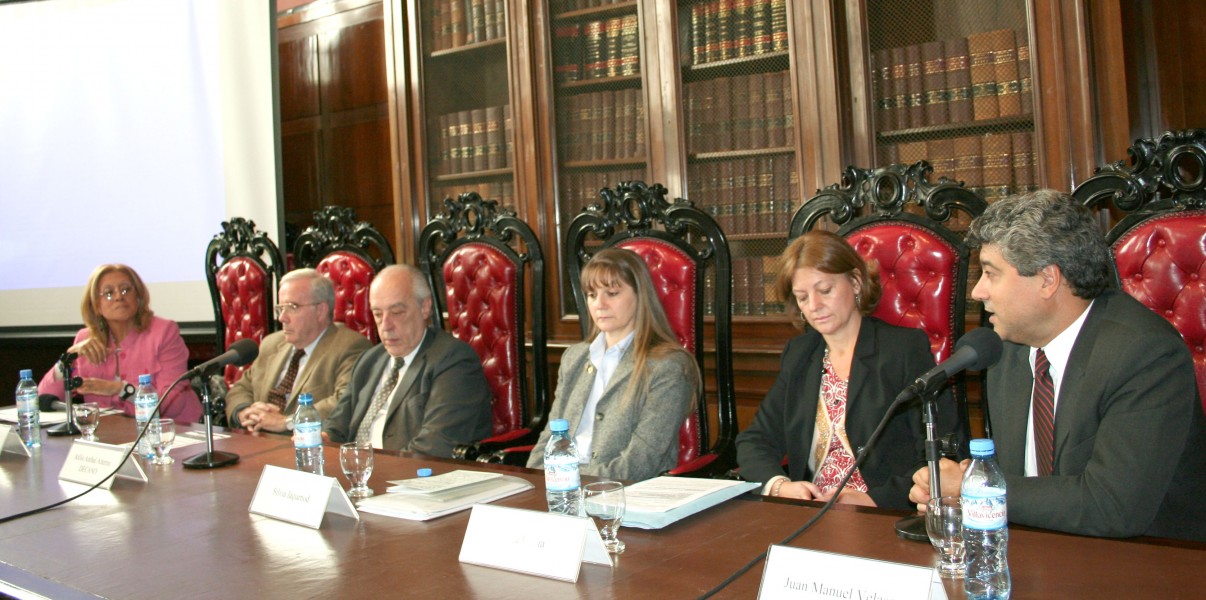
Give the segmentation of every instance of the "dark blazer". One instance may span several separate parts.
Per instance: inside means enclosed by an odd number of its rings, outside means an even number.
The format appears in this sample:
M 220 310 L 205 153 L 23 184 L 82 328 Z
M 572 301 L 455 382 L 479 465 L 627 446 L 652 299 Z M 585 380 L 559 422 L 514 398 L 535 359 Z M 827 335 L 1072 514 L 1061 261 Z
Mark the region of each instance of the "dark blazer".
M 383 449 L 415 452 L 440 457 L 451 457 L 455 445 L 469 443 L 489 436 L 492 429 L 491 393 L 484 375 L 479 357 L 470 346 L 444 331 L 429 327 L 419 350 L 391 397 L 383 437 Z M 333 442 L 342 442 L 354 439 L 390 358 L 383 345 L 378 345 L 361 355 L 353 369 L 351 383 L 325 423 L 324 428 Z
M 1028 347 L 1006 342 L 1002 360 L 988 372 L 988 401 L 999 465 L 1006 474 L 1009 520 L 1015 523 L 1088 535 L 1120 537 L 1144 534 L 1206 541 L 1206 450 L 1202 412 L 1190 353 L 1178 333 L 1168 322 L 1126 294 L 1111 289 L 1095 300 L 1073 347 L 1059 392 L 1055 423 L 1054 474 L 1048 477 L 1024 477 L 1026 433 L 1033 379 Z
M 775 476 L 787 475 L 793 481 L 810 480 L 814 475 L 808 467 L 821 382 L 824 339 L 814 329 L 788 341 L 777 380 L 762 402 L 751 426 L 737 436 L 737 456 L 741 476 L 747 480 L 765 482 Z M 918 377 L 935 365 L 925 333 L 920 330 L 893 326 L 871 317 L 864 316 L 856 343 L 848 388 L 846 431 L 854 452 L 863 447 L 895 397 Z M 906 509 L 911 506 L 907 498 L 913 473 L 924 463 L 924 436 L 920 404 L 915 402 L 895 412 L 875 448 L 870 451 L 860 471 L 869 488 L 869 494 L 878 506 Z M 954 430 L 954 408 L 948 394 L 940 398 L 940 430 Z M 790 471 L 785 472 L 781 464 L 786 455 Z

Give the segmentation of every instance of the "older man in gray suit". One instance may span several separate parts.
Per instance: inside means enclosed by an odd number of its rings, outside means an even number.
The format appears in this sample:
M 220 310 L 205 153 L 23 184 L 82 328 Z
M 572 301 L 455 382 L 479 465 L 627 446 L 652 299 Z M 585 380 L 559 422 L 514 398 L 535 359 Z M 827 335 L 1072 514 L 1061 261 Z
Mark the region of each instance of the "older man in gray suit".
M 491 432 L 491 393 L 485 379 L 479 357 L 470 346 L 444 331 L 430 327 L 433 301 L 423 273 L 408 265 L 395 265 L 383 269 L 374 279 L 370 288 L 370 306 L 382 342 L 363 354 L 353 369 L 350 385 L 324 424 L 325 433 L 334 442 L 360 441 L 370 443 L 376 448 L 416 452 L 433 456 L 450 457 L 454 446 L 487 437 Z

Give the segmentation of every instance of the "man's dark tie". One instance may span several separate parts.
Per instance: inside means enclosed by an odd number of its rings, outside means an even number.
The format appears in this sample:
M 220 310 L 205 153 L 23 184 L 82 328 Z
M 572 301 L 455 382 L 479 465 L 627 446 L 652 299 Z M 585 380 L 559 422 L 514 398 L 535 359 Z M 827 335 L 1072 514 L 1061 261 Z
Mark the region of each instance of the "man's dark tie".
M 1044 476 L 1051 475 L 1053 471 L 1054 409 L 1054 386 L 1049 370 L 1050 364 L 1042 349 L 1038 349 L 1036 353 L 1034 375 L 1035 379 L 1032 402 L 1032 415 L 1036 461 L 1039 475 Z
M 362 418 L 355 441 L 363 444 L 371 442 L 372 425 L 376 416 L 391 396 L 397 384 L 400 370 L 404 364 L 404 358 L 392 358 L 390 370 L 382 387 L 371 403 L 369 409 Z
M 296 349 L 293 353 L 284 375 L 279 384 L 268 392 L 268 402 L 278 407 L 283 412 L 287 404 L 287 399 L 291 391 L 299 370 L 300 360 L 305 354 L 304 349 Z

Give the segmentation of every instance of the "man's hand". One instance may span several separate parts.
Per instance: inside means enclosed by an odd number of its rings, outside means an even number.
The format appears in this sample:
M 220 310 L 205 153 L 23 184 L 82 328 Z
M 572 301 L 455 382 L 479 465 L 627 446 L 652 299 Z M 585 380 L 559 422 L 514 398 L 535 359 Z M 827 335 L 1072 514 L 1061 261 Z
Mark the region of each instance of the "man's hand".
M 261 431 L 278 432 L 286 432 L 286 417 L 276 405 L 263 402 L 256 402 L 239 412 L 238 417 L 241 426 L 253 433 Z
M 970 458 L 957 463 L 949 459 L 944 458 L 939 461 L 941 485 L 941 496 L 959 496 L 963 474 L 970 464 Z M 914 484 L 910 490 L 909 499 L 917 504 L 918 512 L 926 513 L 927 504 L 931 497 L 929 466 L 917 470 L 913 476 Z
M 776 497 L 791 498 L 805 500 L 818 500 L 822 494 L 820 488 L 811 482 L 807 481 L 799 481 L 793 482 L 789 481 L 782 484 L 777 491 Z

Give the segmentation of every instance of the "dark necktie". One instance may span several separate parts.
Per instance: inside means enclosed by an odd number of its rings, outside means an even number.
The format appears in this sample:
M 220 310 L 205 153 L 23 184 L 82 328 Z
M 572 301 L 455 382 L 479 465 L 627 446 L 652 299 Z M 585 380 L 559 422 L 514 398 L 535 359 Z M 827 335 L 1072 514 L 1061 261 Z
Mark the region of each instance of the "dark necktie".
M 291 391 L 299 370 L 300 360 L 305 354 L 304 349 L 296 349 L 293 353 L 284 375 L 279 384 L 268 392 L 268 402 L 280 408 L 283 412 L 287 404 L 287 399 Z
M 393 358 L 391 362 L 390 370 L 387 375 L 384 383 L 370 405 L 369 409 L 362 419 L 356 437 L 356 441 L 363 444 L 371 442 L 371 436 L 372 426 L 376 416 L 391 396 L 397 384 L 400 370 L 404 364 L 404 358 Z
M 1042 349 L 1038 349 L 1036 353 L 1034 375 L 1034 386 L 1032 402 L 1032 415 L 1036 461 L 1038 470 L 1040 476 L 1052 475 L 1053 469 L 1054 409 L 1054 386 L 1049 370 L 1050 364 Z

